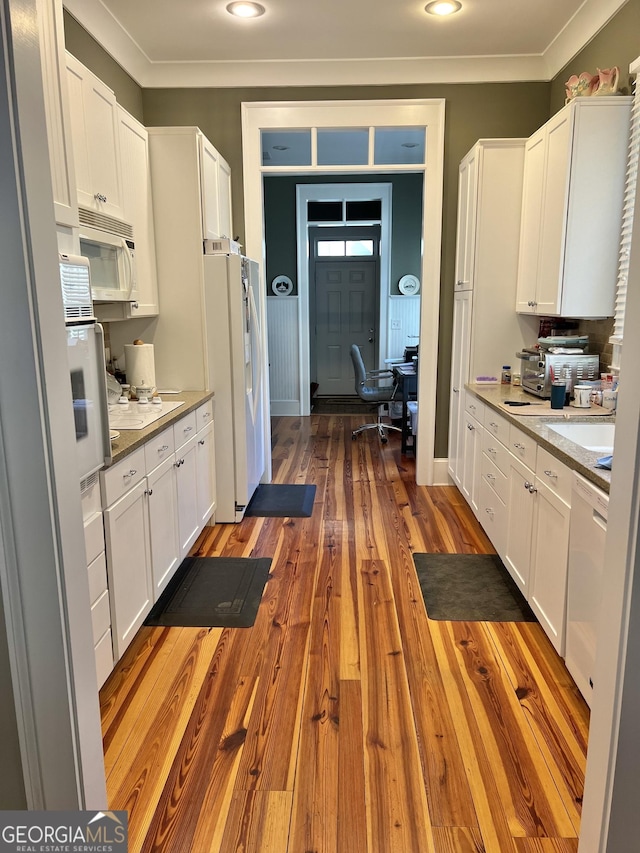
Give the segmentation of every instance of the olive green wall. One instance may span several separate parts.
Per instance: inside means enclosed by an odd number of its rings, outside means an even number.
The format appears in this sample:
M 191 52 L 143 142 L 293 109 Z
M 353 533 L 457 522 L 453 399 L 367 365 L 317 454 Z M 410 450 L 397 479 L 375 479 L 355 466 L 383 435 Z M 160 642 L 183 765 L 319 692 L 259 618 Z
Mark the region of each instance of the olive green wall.
M 408 86 L 212 89 L 143 89 L 144 120 L 147 126 L 178 125 L 198 125 L 232 167 L 233 183 L 234 230 L 243 242 L 244 220 L 242 186 L 241 103 L 255 101 L 287 101 L 419 98 L 444 98 L 446 102 L 442 266 L 436 428 L 436 456 L 447 456 L 448 413 L 450 368 L 458 173 L 458 163 L 478 138 L 527 137 L 549 118 L 550 83 L 471 84 Z
M 630 94 L 629 77 L 629 64 L 640 56 L 640 0 L 630 0 L 592 41 L 570 61 L 554 79 L 551 86 L 550 116 L 554 114 L 565 104 L 565 83 L 571 75 L 587 71 L 592 74 L 596 74 L 598 68 L 604 69 L 616 66 L 620 68 L 620 88 Z
M 422 211 L 423 174 L 379 174 L 374 176 L 368 175 L 340 175 L 312 177 L 268 176 L 264 177 L 264 204 L 266 259 L 266 281 L 268 285 L 276 275 L 284 274 L 290 277 L 294 283 L 294 294 L 297 290 L 296 189 L 298 184 L 379 183 L 392 183 L 391 240 L 391 275 L 392 293 L 398 293 L 397 283 L 403 274 L 412 274 L 421 277 Z
M 115 93 L 118 103 L 139 121 L 143 122 L 142 89 L 124 70 L 72 16 L 64 9 L 65 44 L 68 51 L 87 67 Z

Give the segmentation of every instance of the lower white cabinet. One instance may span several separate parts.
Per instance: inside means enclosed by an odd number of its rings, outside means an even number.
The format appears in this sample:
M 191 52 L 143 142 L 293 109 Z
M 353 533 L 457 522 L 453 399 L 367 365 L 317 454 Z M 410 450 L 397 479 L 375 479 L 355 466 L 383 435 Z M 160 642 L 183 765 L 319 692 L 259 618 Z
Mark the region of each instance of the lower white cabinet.
M 464 462 L 462 472 L 462 492 L 465 498 L 470 505 L 476 517 L 479 517 L 479 510 L 481 474 L 483 425 L 466 411 L 463 418 L 463 454 Z
M 197 491 L 198 483 L 197 460 L 198 437 L 196 433 L 184 446 L 176 450 L 176 458 L 175 463 L 177 475 L 176 480 L 177 488 L 178 522 L 180 552 L 182 559 L 186 556 L 201 530 L 198 508 L 198 496 Z
M 525 597 L 528 597 L 531 561 L 531 548 L 535 503 L 535 473 L 512 454 L 510 460 L 508 504 L 509 508 L 509 517 L 506 550 L 504 556 L 504 561 L 512 577 Z
M 214 422 L 209 422 L 197 435 L 197 491 L 198 513 L 200 527 L 206 526 L 215 512 L 216 506 L 216 486 L 214 466 Z
M 158 598 L 180 563 L 181 557 L 178 528 L 178 500 L 176 480 L 175 458 L 173 454 L 147 475 L 147 481 L 149 524 L 154 600 Z
M 104 511 L 109 591 L 111 606 L 112 629 L 115 658 L 120 658 L 142 624 L 153 603 L 153 589 L 149 540 L 149 528 L 147 504 L 147 483 L 145 477 Z

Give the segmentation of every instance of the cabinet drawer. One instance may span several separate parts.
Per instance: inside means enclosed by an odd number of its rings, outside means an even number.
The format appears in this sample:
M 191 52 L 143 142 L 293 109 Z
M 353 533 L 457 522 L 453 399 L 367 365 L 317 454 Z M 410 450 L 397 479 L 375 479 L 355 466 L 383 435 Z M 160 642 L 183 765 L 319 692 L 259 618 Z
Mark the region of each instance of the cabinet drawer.
M 209 400 L 196 410 L 196 424 L 197 432 L 199 432 L 210 423 L 213 421 L 213 400 Z
M 145 460 L 145 469 L 148 474 L 173 454 L 175 447 L 175 443 L 173 427 L 169 427 L 161 433 L 148 441 L 144 446 Z
M 499 555 L 504 558 L 506 546 L 506 538 L 508 515 L 506 506 L 491 488 L 483 478 L 480 485 L 479 506 L 479 520 Z
M 102 686 L 113 669 L 113 653 L 112 644 L 111 631 L 109 628 L 94 647 L 96 663 L 97 679 L 98 689 Z
M 174 436 L 175 450 L 177 450 L 196 434 L 197 429 L 196 412 L 194 411 L 181 419 L 173 426 Z
M 484 424 L 485 412 L 486 406 L 476 397 L 470 393 L 466 393 L 465 398 L 465 411 L 481 424 Z
M 93 639 L 94 645 L 98 643 L 105 633 L 111 626 L 111 621 L 109 599 L 109 595 L 107 589 L 92 606 L 91 610 L 93 633 Z
M 92 561 L 88 567 L 90 602 L 93 606 L 100 597 L 107 589 L 107 579 L 106 556 L 104 551 Z
M 483 452 L 499 469 L 504 475 L 508 474 L 510 461 L 510 455 L 506 447 L 499 441 L 485 428 L 482 439 L 482 446 Z
M 524 433 L 514 425 L 511 423 L 509 437 L 509 451 L 534 472 L 536 465 L 536 459 L 537 443 L 533 438 Z
M 571 504 L 572 471 L 563 463 L 558 460 L 551 454 L 542 447 L 538 447 L 536 470 L 536 474 L 540 481 L 546 485 L 568 505 Z
M 508 493 L 508 478 L 490 459 L 486 454 L 482 454 L 482 480 L 488 484 L 492 488 L 503 503 L 507 503 Z
M 145 475 L 145 460 L 144 447 L 140 447 L 120 462 L 100 474 L 101 478 L 103 501 L 103 506 L 108 507 L 143 479 Z
M 509 441 L 510 422 L 504 417 L 496 412 L 492 409 L 487 409 L 484 420 L 484 425 L 486 430 L 506 446 Z
M 100 553 L 104 551 L 104 537 L 102 512 L 97 512 L 85 521 L 84 526 L 84 533 L 87 565 L 91 564 Z

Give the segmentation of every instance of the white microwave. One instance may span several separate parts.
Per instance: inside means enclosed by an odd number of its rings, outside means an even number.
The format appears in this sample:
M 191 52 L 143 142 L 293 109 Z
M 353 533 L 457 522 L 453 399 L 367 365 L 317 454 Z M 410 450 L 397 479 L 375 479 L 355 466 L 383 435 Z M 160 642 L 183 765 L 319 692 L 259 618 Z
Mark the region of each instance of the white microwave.
M 132 227 L 128 224 L 109 216 L 82 209 L 80 213 L 80 253 L 89 260 L 92 297 L 94 302 L 120 302 L 137 300 L 137 288 L 135 258 L 135 246 Z

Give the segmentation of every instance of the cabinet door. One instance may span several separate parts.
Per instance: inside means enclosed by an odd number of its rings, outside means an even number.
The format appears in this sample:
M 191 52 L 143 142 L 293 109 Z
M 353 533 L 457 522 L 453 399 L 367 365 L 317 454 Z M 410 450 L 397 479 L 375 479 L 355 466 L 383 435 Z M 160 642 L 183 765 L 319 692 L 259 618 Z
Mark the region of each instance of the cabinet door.
M 42 66 L 45 112 L 54 204 L 56 223 L 70 227 L 78 227 L 78 214 L 71 134 L 65 63 L 63 15 L 62 3 L 54 3 L 49 0 L 38 0 L 37 8 L 40 25 L 39 29 Z
M 472 292 L 467 290 L 455 294 L 451 366 L 450 424 L 449 435 L 448 470 L 456 485 L 461 486 L 463 455 L 464 448 L 462 435 L 463 425 L 462 414 L 464 410 L 463 398 L 464 394 L 464 385 L 467 380 L 470 345 Z
M 219 155 L 216 149 L 205 137 L 201 135 L 200 142 L 202 219 L 203 236 L 206 240 L 221 237 L 219 205 Z
M 200 529 L 205 526 L 215 511 L 216 504 L 215 483 L 214 429 L 214 423 L 210 422 L 206 427 L 197 434 L 197 494 L 199 525 Z
M 151 560 L 154 594 L 154 601 L 158 598 L 180 563 L 180 553 L 178 523 L 178 505 L 175 460 L 172 455 L 147 476 Z
M 121 657 L 151 608 L 153 600 L 153 591 L 150 568 L 149 538 L 147 500 L 147 484 L 145 479 L 104 511 L 108 577 L 114 651 L 117 660 Z
M 569 157 L 570 149 L 571 113 L 564 109 L 546 125 L 547 143 L 544 183 L 544 197 L 541 224 L 541 242 L 537 277 L 538 283 L 536 299 L 537 304 L 536 309 L 539 314 L 559 314 L 563 272 L 563 262 L 570 164 Z
M 135 243 L 136 261 L 137 299 L 129 309 L 131 317 L 158 316 L 158 294 L 154 232 L 147 130 L 119 105 L 117 109 L 118 120 L 121 172 L 123 196 L 123 214 L 125 219 L 132 224 Z
M 178 510 L 178 523 L 180 550 L 181 558 L 184 558 L 195 541 L 201 529 L 198 507 L 197 488 L 198 479 L 197 466 L 197 444 L 198 436 L 196 435 L 176 452 L 176 471 Z
M 463 420 L 464 461 L 462 483 L 462 492 L 477 518 L 479 514 L 479 491 L 481 479 L 482 433 L 482 427 L 469 415 L 465 414 Z
M 67 53 L 67 79 L 69 87 L 70 112 L 78 203 L 87 208 L 123 219 L 122 194 L 119 170 L 119 140 L 116 99 L 113 92 L 71 55 Z
M 522 210 L 516 303 L 516 311 L 523 313 L 536 313 L 538 268 L 541 236 L 546 142 L 546 135 L 543 128 L 530 138 L 525 148 L 525 157 Z
M 472 289 L 473 283 L 473 268 L 477 196 L 476 187 L 477 163 L 477 149 L 475 149 L 461 162 L 459 171 L 458 208 L 455 277 L 455 291 Z
M 531 547 L 535 504 L 534 495 L 529 489 L 535 489 L 535 476 L 532 471 L 514 457 L 511 457 L 510 464 L 508 505 L 509 509 L 506 548 L 504 562 L 513 578 L 523 594 L 528 598 L 530 577 Z
M 565 648 L 565 631 L 570 507 L 539 480 L 535 480 L 537 487 L 535 521 L 532 545 L 531 573 L 529 603 L 559 655 L 564 656 Z
M 219 228 L 221 237 L 226 237 L 233 238 L 232 205 L 232 197 L 231 170 L 229 164 L 219 154 L 218 188 Z

